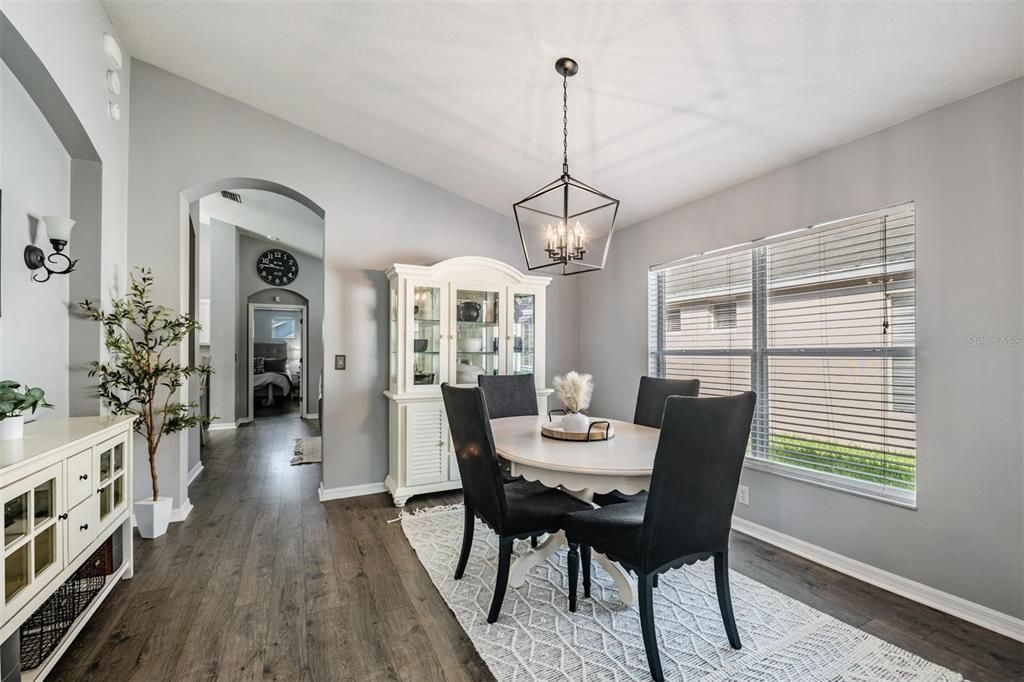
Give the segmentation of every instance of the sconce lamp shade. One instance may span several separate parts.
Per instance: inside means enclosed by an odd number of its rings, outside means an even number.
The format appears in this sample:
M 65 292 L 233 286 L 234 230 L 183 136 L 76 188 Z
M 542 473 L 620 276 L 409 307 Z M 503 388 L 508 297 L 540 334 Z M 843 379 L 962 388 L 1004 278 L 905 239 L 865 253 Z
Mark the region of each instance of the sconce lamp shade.
M 76 221 L 69 218 L 58 216 L 43 216 L 42 219 L 45 224 L 47 232 L 47 236 L 51 243 L 60 242 L 61 248 L 69 242 L 73 226 L 74 226 Z M 55 248 L 58 246 L 54 244 Z

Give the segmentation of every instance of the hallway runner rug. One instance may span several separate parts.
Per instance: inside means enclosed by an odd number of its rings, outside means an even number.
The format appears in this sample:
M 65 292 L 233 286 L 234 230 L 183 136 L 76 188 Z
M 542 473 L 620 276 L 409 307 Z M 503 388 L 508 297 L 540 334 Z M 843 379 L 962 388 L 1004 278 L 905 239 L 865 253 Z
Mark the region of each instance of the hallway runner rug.
M 295 445 L 290 464 L 294 466 L 298 465 L 322 462 L 321 441 L 321 437 L 306 437 L 295 439 Z
M 568 612 L 566 551 L 560 551 L 532 570 L 521 589 L 509 586 L 498 622 L 488 626 L 486 619 L 496 574 L 497 536 L 478 521 L 472 551 L 463 579 L 453 580 L 462 538 L 463 509 L 449 506 L 401 515 L 402 529 L 433 582 L 498 681 L 583 680 L 650 680 L 637 611 L 619 601 L 613 580 L 594 562 L 591 599 L 581 597 L 576 614 Z M 734 611 L 744 649 L 736 651 L 729 646 L 719 613 L 712 563 L 707 561 L 662 574 L 654 598 L 660 651 L 666 680 L 733 681 L 773 680 L 942 682 L 962 680 L 961 676 L 814 609 L 737 572 L 730 572 Z M 516 554 L 528 550 L 528 543 L 516 542 Z

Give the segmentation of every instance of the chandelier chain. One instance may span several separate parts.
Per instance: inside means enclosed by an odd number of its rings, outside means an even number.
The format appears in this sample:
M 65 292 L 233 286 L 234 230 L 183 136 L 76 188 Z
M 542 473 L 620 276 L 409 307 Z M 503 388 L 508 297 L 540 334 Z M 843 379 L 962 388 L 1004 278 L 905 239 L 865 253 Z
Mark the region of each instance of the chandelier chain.
M 567 141 L 567 125 L 568 121 L 567 112 L 567 74 L 563 72 L 563 174 L 568 176 Z

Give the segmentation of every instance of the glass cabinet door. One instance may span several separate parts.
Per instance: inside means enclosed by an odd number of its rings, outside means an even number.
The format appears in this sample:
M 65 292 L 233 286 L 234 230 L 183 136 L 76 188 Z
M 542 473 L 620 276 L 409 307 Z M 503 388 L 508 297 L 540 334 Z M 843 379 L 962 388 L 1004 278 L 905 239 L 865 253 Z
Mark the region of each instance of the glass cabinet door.
M 4 606 L 16 608 L 32 594 L 27 589 L 35 580 L 46 579 L 60 569 L 60 536 L 58 502 L 59 479 L 63 463 L 50 467 L 6 488 L 2 496 L 4 511 L 4 541 L 2 549 L 3 599 Z
M 412 362 L 412 383 L 419 386 L 438 385 L 444 380 L 441 370 L 442 342 L 442 290 L 439 286 L 417 285 L 412 287 L 412 322 L 411 326 Z
M 455 383 L 463 385 L 477 385 L 479 374 L 500 374 L 502 351 L 501 330 L 501 294 L 495 291 L 457 289 L 455 293 L 454 308 L 455 345 L 454 354 L 455 358 L 454 377 Z
M 510 329 L 510 353 L 509 374 L 535 374 L 537 344 L 536 335 L 537 331 L 536 322 L 536 296 L 532 294 L 513 293 L 512 298 L 512 319 Z
M 392 280 L 390 284 L 389 295 L 389 334 L 390 354 L 389 361 L 389 382 L 392 389 L 397 389 L 399 356 L 398 353 L 399 345 L 398 330 L 399 310 L 397 281 Z
M 126 485 L 125 476 L 125 445 L 122 441 L 102 445 L 97 448 L 98 454 L 100 475 L 99 486 L 97 492 L 99 499 L 99 516 L 101 523 L 107 521 L 112 514 L 124 506 Z

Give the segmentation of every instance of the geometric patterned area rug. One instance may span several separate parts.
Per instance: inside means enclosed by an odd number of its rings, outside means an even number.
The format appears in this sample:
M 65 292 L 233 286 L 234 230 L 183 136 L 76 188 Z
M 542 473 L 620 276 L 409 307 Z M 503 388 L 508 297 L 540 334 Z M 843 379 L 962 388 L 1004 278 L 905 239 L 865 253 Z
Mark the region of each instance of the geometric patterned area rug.
M 594 561 L 591 599 L 584 599 L 580 588 L 577 613 L 568 612 L 567 551 L 560 551 L 532 570 L 521 589 L 509 586 L 498 622 L 488 626 L 486 619 L 496 574 L 497 536 L 478 521 L 471 555 L 462 581 L 452 578 L 461 545 L 463 509 L 452 505 L 401 515 L 402 529 L 434 583 L 497 681 L 599 680 L 650 680 L 637 611 L 619 601 L 613 580 Z M 963 677 L 851 626 L 732 570 L 730 577 L 733 604 L 743 649 L 737 652 L 729 646 L 719 613 L 711 560 L 661 574 L 653 599 L 662 663 L 667 680 L 734 681 L 773 680 L 856 681 L 960 681 Z M 529 542 L 516 542 L 516 554 L 529 550 Z
M 305 437 L 295 439 L 295 445 L 290 462 L 292 466 L 313 463 L 318 463 L 322 462 L 321 442 L 321 437 Z

